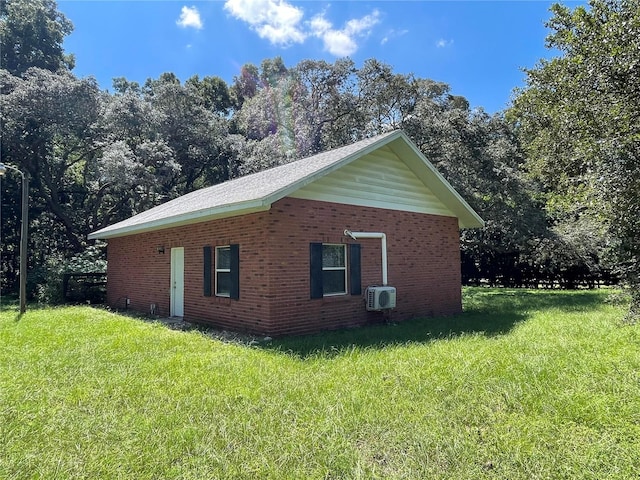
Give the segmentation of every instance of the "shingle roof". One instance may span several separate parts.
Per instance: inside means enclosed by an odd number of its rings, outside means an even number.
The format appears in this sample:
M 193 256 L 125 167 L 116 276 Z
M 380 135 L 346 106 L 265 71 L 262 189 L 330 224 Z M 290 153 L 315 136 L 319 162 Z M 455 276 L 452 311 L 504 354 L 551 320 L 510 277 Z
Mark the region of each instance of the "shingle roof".
M 292 192 L 333 171 L 352 160 L 368 153 L 400 137 L 411 143 L 402 131 L 396 130 L 309 157 L 192 192 L 90 234 L 89 239 L 110 238 L 197 222 L 224 216 L 233 216 L 268 209 L 272 203 L 286 196 Z M 444 179 L 440 177 L 449 189 L 453 190 Z M 468 209 L 471 208 L 456 194 Z

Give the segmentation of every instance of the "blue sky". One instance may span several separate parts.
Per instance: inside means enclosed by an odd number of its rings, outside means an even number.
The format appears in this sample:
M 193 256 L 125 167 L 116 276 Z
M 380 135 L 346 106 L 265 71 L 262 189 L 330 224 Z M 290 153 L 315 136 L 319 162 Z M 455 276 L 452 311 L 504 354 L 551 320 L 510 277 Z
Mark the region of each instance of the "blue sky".
M 65 40 L 65 50 L 76 55 L 75 73 L 81 77 L 94 76 L 103 88 L 110 89 L 113 77 L 122 77 L 142 83 L 148 78 L 156 78 L 164 72 L 173 72 L 183 81 L 195 74 L 219 76 L 230 84 L 244 63 L 259 65 L 263 59 L 281 56 L 286 66 L 291 67 L 304 59 L 333 61 L 347 55 L 360 67 L 366 59 L 375 58 L 392 66 L 395 73 L 409 73 L 449 84 L 453 94 L 465 96 L 472 105 L 493 113 L 506 108 L 513 89 L 523 84 L 522 67 L 533 67 L 539 59 L 554 55 L 544 45 L 548 32 L 543 23 L 550 18 L 550 1 L 388 1 L 198 0 L 175 1 L 145 0 L 58 0 L 58 9 L 74 23 L 74 32 Z M 572 8 L 585 2 L 563 2 Z

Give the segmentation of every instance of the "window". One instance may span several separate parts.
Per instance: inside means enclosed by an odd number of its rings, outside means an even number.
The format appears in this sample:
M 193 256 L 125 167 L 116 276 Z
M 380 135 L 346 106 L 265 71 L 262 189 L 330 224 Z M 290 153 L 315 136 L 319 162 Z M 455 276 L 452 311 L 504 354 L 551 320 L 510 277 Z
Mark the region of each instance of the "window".
M 230 246 L 224 246 L 222 247 L 216 247 L 215 274 L 215 291 L 217 296 L 229 297 L 231 288 L 231 277 Z
M 347 293 L 346 286 L 346 245 L 332 244 L 322 244 L 322 251 L 323 290 L 323 295 L 338 295 Z
M 360 258 L 360 244 L 348 244 L 349 252 L 347 256 L 347 244 L 334 244 L 310 243 L 310 280 L 311 298 L 321 298 L 325 296 L 331 296 L 344 295 L 348 293 L 352 295 L 361 295 Z M 350 277 L 347 283 L 347 273 Z M 349 291 L 347 288 L 349 283 Z
M 203 279 L 204 283 L 203 288 L 203 292 L 204 296 L 212 296 L 212 283 L 215 283 L 214 291 L 216 296 L 227 297 L 234 299 L 239 299 L 239 244 L 232 244 L 227 246 L 216 247 L 214 261 L 213 261 L 212 248 L 209 246 L 203 246 Z

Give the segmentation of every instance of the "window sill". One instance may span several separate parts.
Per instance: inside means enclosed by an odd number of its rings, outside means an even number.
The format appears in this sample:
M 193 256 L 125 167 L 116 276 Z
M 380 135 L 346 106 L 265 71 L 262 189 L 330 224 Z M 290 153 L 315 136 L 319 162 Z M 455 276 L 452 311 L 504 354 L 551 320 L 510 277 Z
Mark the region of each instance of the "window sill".
M 347 292 L 338 292 L 340 293 L 335 293 L 327 294 L 323 295 L 323 298 L 342 297 L 348 296 Z
M 324 303 L 335 303 L 346 302 L 354 299 L 355 298 L 359 298 L 359 296 L 354 296 L 347 294 L 339 294 L 337 295 L 332 295 L 324 296 L 320 299 Z

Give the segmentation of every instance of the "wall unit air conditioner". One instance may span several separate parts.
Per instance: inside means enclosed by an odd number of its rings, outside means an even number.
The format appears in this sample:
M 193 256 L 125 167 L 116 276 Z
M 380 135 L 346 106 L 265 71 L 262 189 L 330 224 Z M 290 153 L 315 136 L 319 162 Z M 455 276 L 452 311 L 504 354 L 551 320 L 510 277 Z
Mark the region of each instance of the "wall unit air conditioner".
M 366 291 L 366 309 L 369 311 L 377 311 L 395 308 L 396 304 L 396 288 L 387 286 L 378 286 L 374 287 L 368 287 Z

